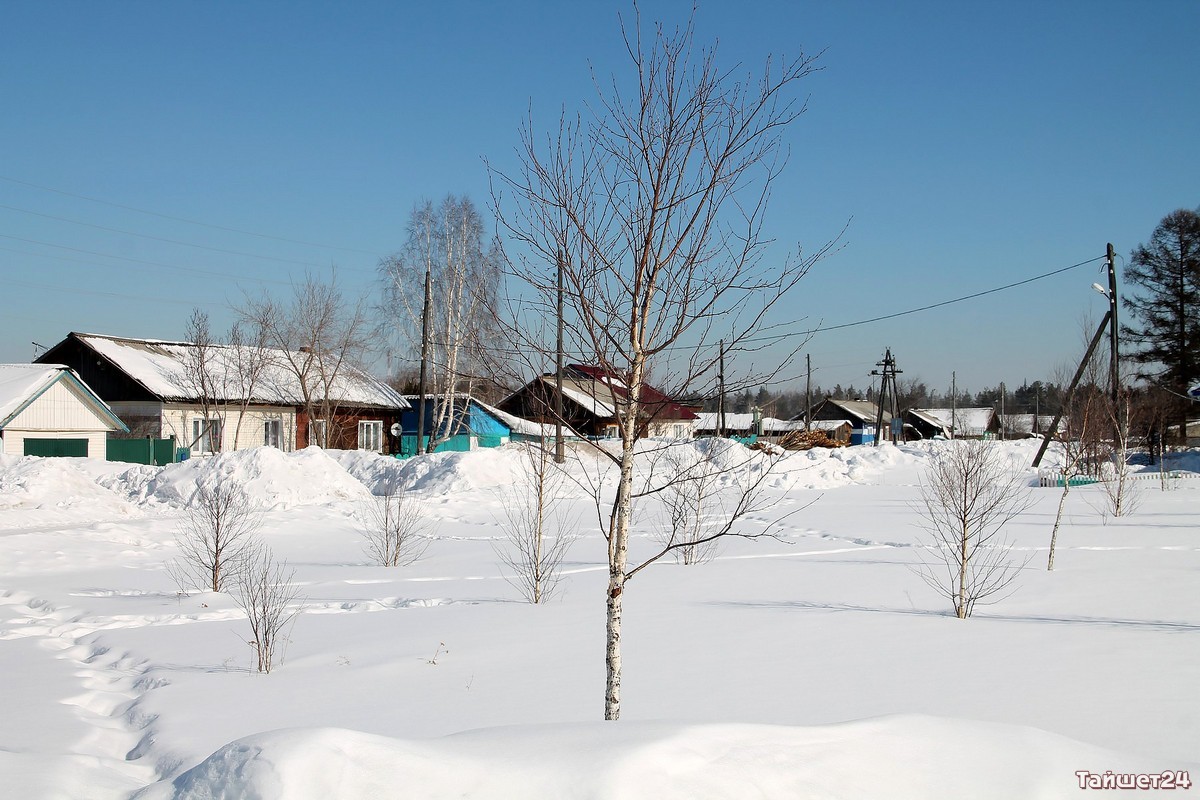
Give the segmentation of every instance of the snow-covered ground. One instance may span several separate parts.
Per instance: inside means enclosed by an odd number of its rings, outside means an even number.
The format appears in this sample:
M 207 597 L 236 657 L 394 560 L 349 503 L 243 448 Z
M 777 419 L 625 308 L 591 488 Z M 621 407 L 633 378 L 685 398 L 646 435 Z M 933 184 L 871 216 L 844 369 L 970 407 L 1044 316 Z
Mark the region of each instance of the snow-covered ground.
M 526 467 L 519 447 L 431 456 L 405 463 L 357 452 L 254 450 L 157 469 L 76 459 L 0 458 L 0 796 L 18 798 L 332 798 L 1051 798 L 1084 796 L 1077 773 L 1200 773 L 1200 478 L 1137 482 L 1140 504 L 1129 517 L 1106 518 L 1099 486 L 1072 488 L 1053 573 L 1044 565 L 1059 490 L 1032 488 L 1034 505 L 1007 530 L 1016 555 L 1031 557 L 1011 595 L 962 622 L 912 569 L 926 549 L 915 504 L 930 445 L 812 451 L 771 459 L 771 505 L 743 521 L 748 532 L 783 518 L 777 539 L 725 539 L 712 562 L 685 566 L 666 560 L 636 576 L 625 592 L 623 720 L 603 723 L 605 555 L 588 487 L 605 463 L 593 454 L 575 452 L 569 462 L 572 544 L 558 598 L 543 606 L 524 604 L 497 556 L 506 492 Z M 263 537 L 295 570 L 305 600 L 275 672 L 255 674 L 246 617 L 226 594 L 181 593 L 164 567 L 177 553 L 174 533 L 191 493 L 216 481 L 239 483 L 265 510 Z M 420 502 L 433 538 L 421 561 L 406 567 L 374 567 L 365 554 L 354 514 L 370 497 L 403 485 Z M 633 559 L 651 553 L 660 516 L 650 500 L 636 519 Z M 1033 460 L 1033 442 L 996 443 L 1022 466 Z M 738 444 L 709 454 L 730 464 L 748 457 Z M 1200 473 L 1200 454 L 1177 455 L 1174 467 Z M 1167 796 L 1196 796 L 1195 786 Z

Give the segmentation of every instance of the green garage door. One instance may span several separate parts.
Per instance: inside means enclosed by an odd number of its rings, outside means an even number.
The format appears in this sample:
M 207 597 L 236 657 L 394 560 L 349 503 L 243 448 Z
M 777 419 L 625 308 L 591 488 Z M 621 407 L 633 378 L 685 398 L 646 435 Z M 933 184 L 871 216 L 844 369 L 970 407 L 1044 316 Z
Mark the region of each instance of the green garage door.
M 57 439 L 25 438 L 24 443 L 24 455 L 29 456 L 66 457 L 88 457 L 88 439 Z

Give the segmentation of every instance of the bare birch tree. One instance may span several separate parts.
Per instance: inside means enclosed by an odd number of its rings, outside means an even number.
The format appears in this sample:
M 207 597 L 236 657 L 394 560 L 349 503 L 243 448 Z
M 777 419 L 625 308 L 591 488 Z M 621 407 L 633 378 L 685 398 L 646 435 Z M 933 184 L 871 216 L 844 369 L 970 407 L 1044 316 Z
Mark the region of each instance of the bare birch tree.
M 462 418 L 455 414 L 454 398 L 459 392 L 469 394 L 485 372 L 483 352 L 496 328 L 491 322 L 491 311 L 501 276 L 499 253 L 487 245 L 484 220 L 468 197 L 449 195 L 436 206 L 428 200 L 414 208 L 408 225 L 408 239 L 402 250 L 380 262 L 390 312 L 399 309 L 396 331 L 414 352 L 421 352 L 424 276 L 429 273 L 431 281 L 430 359 L 432 366 L 430 391 L 436 398 L 432 415 L 431 446 L 457 433 Z
M 1010 588 L 1024 562 L 1015 560 L 1004 534 L 1004 526 L 1027 509 L 1032 500 L 1024 473 L 1004 458 L 1001 450 L 984 440 L 957 440 L 948 443 L 931 455 L 931 462 L 922 481 L 920 511 L 926 529 L 933 537 L 932 557 L 921 564 L 917 571 L 928 585 L 950 600 L 957 618 L 969 618 L 978 602 L 994 602 Z
M 502 491 L 501 498 L 504 519 L 500 523 L 506 538 L 497 547 L 497 554 L 512 574 L 506 578 L 528 602 L 539 605 L 554 596 L 561 578 L 563 562 L 572 543 L 577 538 L 572 531 L 572 521 L 565 514 L 561 504 L 566 476 L 554 461 L 552 448 L 547 441 L 525 444 L 526 468 L 524 476 Z
M 239 313 L 255 330 L 262 330 L 265 341 L 270 343 L 281 366 L 295 377 L 312 433 L 310 443 L 329 448 L 337 438 L 337 415 L 344 386 L 351 382 L 370 345 L 370 326 L 364 299 L 349 300 L 343 296 L 335 277 L 326 284 L 309 275 L 303 282 L 295 285 L 289 303 L 269 297 L 248 300 Z
M 634 499 L 635 448 L 652 410 L 641 396 L 650 366 L 656 364 L 676 394 L 700 394 L 712 385 L 721 349 L 728 355 L 760 346 L 753 341 L 769 328 L 768 315 L 830 245 L 807 257 L 768 259 L 763 220 L 770 187 L 786 161 L 782 134 L 806 109 L 793 95 L 799 83 L 816 69 L 814 56 L 768 61 L 756 78 L 718 67 L 714 49 L 700 49 L 691 23 L 672 32 L 659 25 L 644 39 L 640 20 L 621 30 L 634 75 L 632 83 L 597 81 L 599 96 L 589 119 L 562 117 L 556 135 L 539 136 L 531 123 L 522 130 L 519 168 L 512 174 L 494 173 L 494 191 L 501 227 L 515 240 L 524 257 L 510 260 L 511 277 L 530 288 L 524 293 L 546 318 L 553 318 L 559 268 L 563 275 L 566 325 L 571 351 L 580 353 L 626 386 L 617 401 L 619 451 L 609 454 L 620 475 L 603 525 L 608 545 L 605 718 L 618 719 L 621 705 L 621 629 L 625 583 L 631 574 L 628 550 Z M 774 362 L 785 366 L 791 359 L 784 353 Z

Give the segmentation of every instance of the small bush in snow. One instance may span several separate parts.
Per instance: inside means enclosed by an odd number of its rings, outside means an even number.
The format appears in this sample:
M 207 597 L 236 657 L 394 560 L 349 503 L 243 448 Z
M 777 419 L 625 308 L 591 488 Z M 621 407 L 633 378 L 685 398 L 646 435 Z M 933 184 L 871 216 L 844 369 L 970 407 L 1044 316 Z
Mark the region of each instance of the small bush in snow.
M 183 593 L 192 590 L 222 592 L 234 585 L 246 567 L 256 545 L 261 516 L 259 508 L 241 488 L 234 483 L 224 482 L 198 488 L 191 497 L 174 536 L 180 553 L 168 569 Z
M 279 646 L 283 639 L 285 630 L 302 609 L 299 586 L 294 583 L 295 571 L 282 562 L 275 561 L 269 547 L 255 546 L 248 556 L 245 569 L 240 572 L 234 590 L 234 598 L 247 615 L 251 628 L 251 645 L 256 655 L 258 673 L 270 673 L 277 659 Z
M 430 543 L 426 535 L 428 523 L 421 513 L 420 504 L 399 488 L 384 495 L 373 497 L 365 503 L 358 517 L 365 542 L 364 548 L 369 557 L 378 565 L 392 567 L 409 565 L 421 557 Z

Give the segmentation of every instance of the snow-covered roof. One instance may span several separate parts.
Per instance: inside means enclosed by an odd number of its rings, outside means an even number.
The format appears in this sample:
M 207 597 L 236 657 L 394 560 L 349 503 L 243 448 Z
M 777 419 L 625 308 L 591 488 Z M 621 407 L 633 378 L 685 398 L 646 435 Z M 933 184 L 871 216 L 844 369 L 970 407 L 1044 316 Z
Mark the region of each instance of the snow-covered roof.
M 111 409 L 66 366 L 53 364 L 0 364 L 0 429 L 7 424 L 52 384 L 59 380 L 68 379 L 87 396 L 97 414 L 108 419 L 116 430 L 127 429 Z
M 874 425 L 879 412 L 878 406 L 873 402 L 861 400 L 839 400 L 831 398 L 826 398 L 821 405 L 834 407 L 841 413 L 855 421 L 860 421 L 864 423 Z M 891 418 L 890 414 L 885 411 L 882 418 L 886 424 Z M 802 412 L 792 419 L 802 420 L 804 415 Z
M 562 395 L 587 410 L 595 416 L 600 417 L 616 417 L 615 402 L 607 385 L 598 383 L 592 391 L 586 391 L 578 386 L 576 381 L 572 379 L 563 379 L 562 384 Z M 600 395 L 607 395 L 606 399 L 601 399 Z M 549 379 L 547 382 L 553 384 Z
M 755 426 L 755 413 L 725 413 L 725 430 L 752 430 Z M 719 413 L 715 412 L 699 412 L 694 427 L 699 431 L 716 430 L 720 426 Z
M 952 428 L 955 433 L 960 434 L 986 431 L 990 427 L 994 414 L 994 409 L 990 407 L 967 407 L 954 409 L 948 408 L 939 408 L 919 409 L 925 414 L 936 418 L 939 423 L 948 428 Z
M 778 433 L 785 433 L 804 429 L 804 423 L 801 421 L 783 420 L 772 417 L 764 417 L 762 421 L 762 429 L 764 434 L 768 435 Z
M 201 392 L 195 387 L 196 381 L 188 377 L 188 363 L 198 350 L 192 343 L 142 339 L 131 339 L 92 334 L 73 334 L 82 342 L 106 358 L 153 394 L 165 400 L 190 401 L 199 399 Z M 308 354 L 268 348 L 266 366 L 250 393 L 251 402 L 286 405 L 300 405 L 304 403 L 301 380 L 288 365 L 289 359 L 300 363 Z M 401 395 L 382 381 L 359 369 L 345 367 L 333 383 L 330 395 L 344 405 L 394 408 L 407 408 L 408 404 Z M 249 349 L 223 345 L 214 345 L 209 348 L 209 371 L 212 376 L 212 392 L 217 400 L 240 400 L 243 396 L 238 363 L 251 354 Z
M 524 436 L 537 437 L 554 437 L 556 433 L 556 426 L 551 423 L 538 423 L 521 418 L 503 411 L 466 393 L 455 393 L 455 400 L 465 400 L 476 405 L 508 427 L 512 433 Z M 413 394 L 406 394 L 402 396 L 415 408 L 421 395 Z M 568 426 L 564 426 L 564 435 L 575 438 L 579 436 Z M 431 399 L 439 399 L 443 396 L 425 395 Z
M 1006 430 L 1022 433 L 1032 433 L 1034 429 L 1034 414 L 1006 414 L 999 415 L 1001 423 Z M 1050 415 L 1038 415 L 1037 420 L 1037 431 L 1046 431 L 1053 422 L 1054 417 Z
M 556 436 L 556 425 L 548 423 L 539 423 L 527 420 L 507 413 L 493 406 L 476 400 L 481 407 L 509 427 L 513 434 L 544 438 Z M 564 424 L 564 435 L 575 438 L 579 435 Z
M 936 428 L 942 428 L 948 430 L 949 425 L 928 410 L 913 408 L 906 412 L 927 424 Z
M 846 419 L 838 420 L 813 420 L 811 423 L 811 429 L 827 431 L 835 430 L 845 425 L 849 425 L 853 428 L 853 421 Z M 801 421 L 798 428 L 803 429 L 803 424 Z

